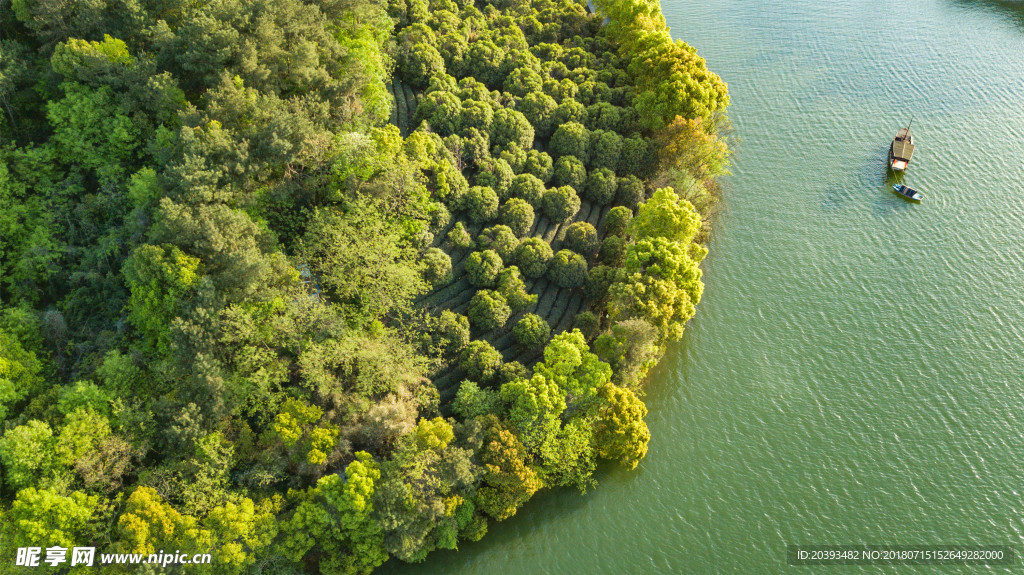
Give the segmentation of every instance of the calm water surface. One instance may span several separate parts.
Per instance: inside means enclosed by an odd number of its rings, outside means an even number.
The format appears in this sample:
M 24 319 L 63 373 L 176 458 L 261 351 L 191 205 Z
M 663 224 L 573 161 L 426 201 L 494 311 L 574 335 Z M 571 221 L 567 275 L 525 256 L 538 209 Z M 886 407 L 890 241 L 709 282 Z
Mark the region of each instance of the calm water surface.
M 673 33 L 692 43 L 731 87 L 733 121 L 741 143 L 705 271 L 706 295 L 683 340 L 671 350 L 648 384 L 652 439 L 648 456 L 636 471 L 602 470 L 598 491 L 582 496 L 566 491 L 541 493 L 514 518 L 494 527 L 484 541 L 433 555 L 423 565 L 388 565 L 390 572 L 475 574 L 606 573 L 1012 572 L 1018 568 L 896 567 L 786 568 L 786 543 L 1013 544 L 1024 554 L 1024 104 L 1024 10 L 1019 2 L 915 1 L 724 1 L 662 0 Z M 911 117 L 918 148 L 905 181 L 926 193 L 924 204 L 912 205 L 891 193 L 883 160 L 889 140 Z

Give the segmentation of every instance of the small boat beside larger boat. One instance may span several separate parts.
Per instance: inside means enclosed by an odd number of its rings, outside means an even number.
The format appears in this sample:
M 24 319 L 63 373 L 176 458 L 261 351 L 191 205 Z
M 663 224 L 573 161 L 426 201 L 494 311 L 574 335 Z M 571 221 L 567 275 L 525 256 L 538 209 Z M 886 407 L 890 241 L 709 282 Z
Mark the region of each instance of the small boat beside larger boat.
M 904 171 L 907 167 L 912 157 L 914 150 L 913 138 L 909 123 L 906 128 L 900 128 L 890 147 L 888 160 L 890 168 L 894 171 Z
M 902 184 L 896 184 L 892 186 L 895 193 L 913 202 L 921 202 L 923 198 L 923 194 L 917 190 Z

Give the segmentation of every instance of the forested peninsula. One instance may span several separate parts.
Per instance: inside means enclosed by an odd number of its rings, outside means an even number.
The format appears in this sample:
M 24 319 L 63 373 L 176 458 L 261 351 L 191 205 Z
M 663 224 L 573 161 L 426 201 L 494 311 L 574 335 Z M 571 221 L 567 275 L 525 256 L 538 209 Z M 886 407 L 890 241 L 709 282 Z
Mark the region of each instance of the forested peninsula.
M 92 546 L 100 553 L 211 553 L 212 564 L 178 567 L 187 573 L 368 573 L 386 561 L 420 562 L 432 551 L 479 539 L 544 488 L 592 489 L 599 459 L 634 468 L 648 448 L 642 380 L 696 311 L 717 177 L 727 170 L 727 89 L 691 47 L 671 36 L 655 0 L 347 0 L 0 0 L 0 572 L 90 573 L 97 567 L 15 567 L 17 548 Z M 159 573 L 154 566 L 102 566 L 103 572 Z

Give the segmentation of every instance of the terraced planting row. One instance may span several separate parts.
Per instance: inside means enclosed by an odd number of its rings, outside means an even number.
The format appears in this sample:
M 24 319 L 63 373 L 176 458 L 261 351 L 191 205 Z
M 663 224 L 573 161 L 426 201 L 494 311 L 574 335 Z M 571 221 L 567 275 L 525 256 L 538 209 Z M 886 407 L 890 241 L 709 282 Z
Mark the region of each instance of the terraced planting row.
M 412 121 L 417 105 L 416 97 L 411 88 L 402 84 L 400 80 L 394 78 L 390 90 L 395 102 L 392 112 L 392 123 L 399 127 L 400 132 L 403 137 L 408 135 L 415 126 L 412 125 Z

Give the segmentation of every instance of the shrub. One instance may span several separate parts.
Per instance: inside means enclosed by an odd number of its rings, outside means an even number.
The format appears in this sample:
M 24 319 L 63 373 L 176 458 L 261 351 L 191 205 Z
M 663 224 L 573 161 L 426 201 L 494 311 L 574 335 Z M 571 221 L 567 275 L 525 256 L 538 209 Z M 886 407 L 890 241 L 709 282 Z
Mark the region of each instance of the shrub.
M 600 246 L 600 244 L 596 230 L 590 223 L 583 221 L 579 222 L 575 222 L 568 227 L 566 231 L 564 242 L 565 247 L 588 258 L 594 255 Z
M 583 256 L 572 251 L 563 249 L 556 253 L 549 264 L 548 276 L 555 284 L 562 288 L 576 288 L 581 286 L 587 281 L 587 264 Z
M 473 223 L 480 223 L 488 221 L 494 218 L 497 214 L 499 203 L 498 197 L 494 190 L 488 187 L 480 186 L 473 186 L 466 193 L 462 200 L 462 207 L 466 214 L 468 220 Z
M 479 287 L 492 287 L 497 277 L 503 266 L 502 259 L 498 253 L 493 250 L 486 250 L 473 252 L 467 259 L 465 267 L 466 275 L 469 282 L 473 285 Z
M 484 229 L 477 239 L 477 244 L 481 249 L 492 250 L 500 256 L 501 261 L 507 264 L 512 261 L 515 251 L 519 244 L 519 240 L 510 228 L 504 225 L 496 225 L 488 228 Z
M 606 205 L 612 201 L 616 194 L 617 188 L 617 180 L 613 171 L 606 168 L 596 168 L 590 172 L 587 178 L 585 194 L 588 200 L 598 205 Z
M 537 278 L 541 276 L 546 272 L 548 263 L 553 256 L 553 252 L 549 244 L 540 238 L 526 238 L 520 242 L 520 244 L 516 251 L 514 259 L 518 267 L 526 278 Z
M 495 291 L 483 289 L 477 292 L 470 301 L 468 316 L 471 323 L 480 330 L 487 331 L 503 327 L 511 315 L 511 309 L 503 296 Z
M 551 137 L 549 146 L 549 150 L 552 156 L 557 157 L 568 155 L 575 156 L 585 164 L 589 161 L 590 132 L 583 125 L 577 122 L 569 122 L 559 126 Z
M 529 150 L 522 170 L 539 178 L 542 182 L 547 183 L 551 178 L 553 174 L 553 161 L 551 157 L 548 153 L 535 150 Z
M 583 191 L 587 178 L 586 170 L 582 162 L 577 158 L 573 156 L 561 156 L 555 163 L 553 181 L 556 186 L 562 186 L 566 185 L 571 186 L 576 190 Z
M 646 192 L 643 182 L 635 176 L 627 176 L 618 180 L 615 198 L 615 203 L 633 210 L 645 199 Z
M 610 209 L 605 217 L 604 226 L 605 234 L 625 237 L 633 217 L 633 212 L 628 208 L 621 206 L 617 206 Z
M 599 335 L 600 325 L 600 321 L 594 313 L 589 311 L 585 311 L 576 315 L 572 324 L 573 329 L 578 329 L 584 335 L 588 342 L 592 340 Z
M 532 227 L 535 217 L 535 213 L 532 205 L 525 200 L 515 197 L 506 201 L 501 207 L 499 211 L 499 221 L 509 227 L 513 234 L 520 237 L 526 235 Z
M 627 246 L 625 240 L 618 236 L 608 235 L 601 244 L 599 255 L 599 259 L 602 263 L 612 267 L 621 267 L 624 263 L 627 251 Z
M 540 207 L 546 188 L 543 181 L 533 174 L 526 173 L 515 176 L 510 187 L 509 194 L 512 198 L 518 198 L 528 203 L 535 208 Z
M 522 347 L 528 349 L 538 348 L 544 344 L 550 336 L 550 327 L 546 321 L 538 315 L 534 314 L 527 314 L 517 322 L 512 331 L 513 336 L 517 344 Z
M 474 244 L 472 238 L 462 222 L 457 222 L 447 234 L 447 240 L 452 246 L 463 249 L 471 248 Z
M 574 189 L 568 186 L 549 189 L 545 192 L 542 203 L 542 210 L 552 222 L 560 223 L 570 219 L 577 214 L 581 206 L 580 200 Z
M 428 248 L 425 252 L 423 257 L 425 265 L 424 272 L 424 278 L 433 286 L 448 283 L 451 279 L 452 264 L 450 256 L 442 250 L 437 248 Z
M 467 375 L 471 380 L 483 383 L 490 383 L 498 373 L 502 363 L 502 356 L 490 343 L 480 340 L 473 340 L 462 353 L 460 365 L 467 373 Z

